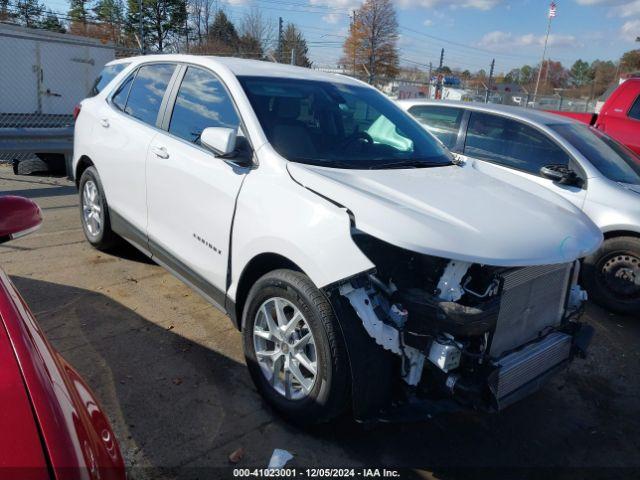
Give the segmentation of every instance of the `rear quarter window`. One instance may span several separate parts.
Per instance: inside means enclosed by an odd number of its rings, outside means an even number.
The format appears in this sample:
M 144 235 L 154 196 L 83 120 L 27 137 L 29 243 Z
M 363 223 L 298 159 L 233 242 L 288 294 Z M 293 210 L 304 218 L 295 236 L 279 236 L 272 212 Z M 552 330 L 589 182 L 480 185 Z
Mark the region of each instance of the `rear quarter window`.
M 108 65 L 104 67 L 98 76 L 95 80 L 93 85 L 89 93 L 89 96 L 92 97 L 97 95 L 122 71 L 131 63 L 117 63 L 119 64 Z

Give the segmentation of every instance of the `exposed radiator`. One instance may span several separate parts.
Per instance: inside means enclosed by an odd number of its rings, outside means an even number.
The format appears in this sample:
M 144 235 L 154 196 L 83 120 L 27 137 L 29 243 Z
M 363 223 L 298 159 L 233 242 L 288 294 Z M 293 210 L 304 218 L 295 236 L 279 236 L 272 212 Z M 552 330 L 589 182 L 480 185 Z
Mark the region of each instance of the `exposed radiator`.
M 501 302 L 495 331 L 490 345 L 490 355 L 495 358 L 510 350 L 537 338 L 546 327 L 559 325 L 562 317 L 569 283 L 572 263 L 564 264 L 537 266 L 522 268 L 506 272 L 503 276 L 504 282 Z
M 553 332 L 540 341 L 529 345 L 523 349 L 507 355 L 495 363 L 500 368 L 489 381 L 489 387 L 498 400 L 513 392 L 523 385 L 539 376 L 569 357 L 571 348 L 571 336 L 563 333 Z

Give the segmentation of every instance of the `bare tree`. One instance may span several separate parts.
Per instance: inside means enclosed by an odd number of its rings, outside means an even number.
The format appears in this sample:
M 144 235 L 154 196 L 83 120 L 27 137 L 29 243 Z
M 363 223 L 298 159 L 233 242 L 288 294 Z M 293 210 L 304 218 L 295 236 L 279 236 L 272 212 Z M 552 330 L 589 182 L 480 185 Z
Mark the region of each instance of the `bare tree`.
M 187 0 L 191 29 L 195 34 L 197 44 L 201 45 L 206 42 L 209 34 L 209 28 L 212 18 L 217 11 L 217 0 Z
M 199 46 L 202 42 L 203 33 L 202 28 L 203 4 L 206 0 L 188 0 L 187 9 L 189 20 L 192 25 L 192 28 L 195 33 L 197 43 Z
M 218 0 L 203 0 L 203 15 L 202 19 L 203 23 L 203 33 L 207 38 L 210 32 L 209 28 L 211 23 L 212 18 L 217 14 L 218 8 Z
M 266 53 L 273 49 L 275 38 L 275 29 L 273 21 L 264 17 L 261 10 L 256 7 L 252 7 L 245 15 L 242 20 L 239 31 L 242 37 L 246 39 L 250 42 L 259 47 L 259 51 Z

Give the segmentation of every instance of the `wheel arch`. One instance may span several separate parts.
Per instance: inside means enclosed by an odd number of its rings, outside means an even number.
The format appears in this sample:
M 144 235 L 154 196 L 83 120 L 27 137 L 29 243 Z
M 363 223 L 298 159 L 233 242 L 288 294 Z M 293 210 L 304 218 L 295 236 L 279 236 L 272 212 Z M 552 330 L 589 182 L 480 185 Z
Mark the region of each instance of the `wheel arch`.
M 76 167 L 75 165 L 74 178 L 76 187 L 79 187 L 80 179 L 84 171 L 91 166 L 95 166 L 92 160 L 86 155 L 82 155 L 78 160 Z
M 280 269 L 287 269 L 297 271 L 306 274 L 303 269 L 290 259 L 280 254 L 269 252 L 257 254 L 245 266 L 239 278 L 235 298 L 235 302 L 228 300 L 231 304 L 226 308 L 234 324 L 238 330 L 242 330 L 242 314 L 249 291 L 256 281 L 264 275 L 272 271 Z
M 614 230 L 603 232 L 604 238 L 606 240 L 617 237 L 626 236 L 640 238 L 640 232 L 629 230 L 621 230 L 615 229 L 617 230 Z

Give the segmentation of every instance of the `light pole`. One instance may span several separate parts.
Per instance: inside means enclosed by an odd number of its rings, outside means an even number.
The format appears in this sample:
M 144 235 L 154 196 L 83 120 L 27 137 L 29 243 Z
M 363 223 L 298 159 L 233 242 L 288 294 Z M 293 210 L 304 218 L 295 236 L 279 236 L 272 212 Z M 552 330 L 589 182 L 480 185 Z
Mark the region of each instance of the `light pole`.
M 545 59 L 550 31 L 552 18 L 554 18 L 556 14 L 556 6 L 553 1 L 550 5 L 548 16 L 548 22 L 544 45 L 542 58 L 538 74 L 535 88 L 533 101 L 535 107 L 535 102 L 536 102 L 542 70 L 544 66 Z M 547 67 L 548 70 L 548 64 Z

